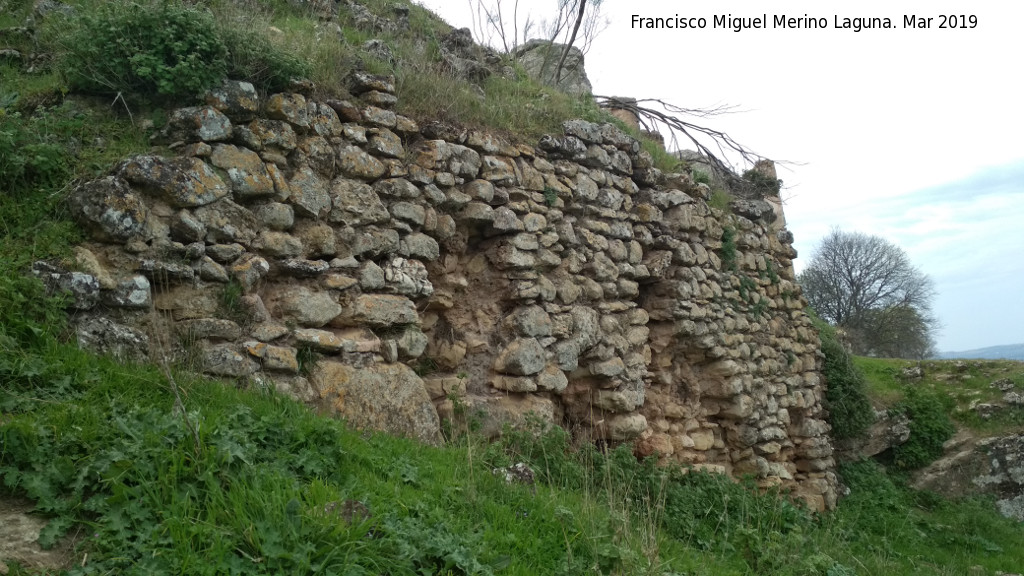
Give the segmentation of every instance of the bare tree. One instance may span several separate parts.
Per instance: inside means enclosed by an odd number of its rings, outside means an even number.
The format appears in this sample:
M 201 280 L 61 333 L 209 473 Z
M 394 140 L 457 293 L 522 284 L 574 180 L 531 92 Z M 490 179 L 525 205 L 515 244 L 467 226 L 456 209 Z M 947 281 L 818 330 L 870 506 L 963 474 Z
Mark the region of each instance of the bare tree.
M 810 304 L 822 318 L 847 331 L 855 354 L 920 357 L 929 353 L 932 343 L 932 335 L 938 324 L 931 314 L 931 302 L 935 292 L 932 280 L 912 265 L 906 253 L 898 246 L 880 237 L 833 229 L 816 249 L 807 268 L 799 275 L 798 279 Z
M 473 34 L 483 43 L 499 47 L 509 54 L 514 55 L 516 47 L 527 42 L 535 31 L 551 43 L 560 42 L 565 45 L 556 75 L 560 77 L 560 69 L 570 48 L 575 46 L 585 54 L 596 36 L 608 26 L 608 21 L 601 17 L 600 8 L 603 0 L 557 0 L 557 9 L 551 18 L 538 18 L 532 13 L 521 14 L 518 0 L 467 0 L 473 17 Z

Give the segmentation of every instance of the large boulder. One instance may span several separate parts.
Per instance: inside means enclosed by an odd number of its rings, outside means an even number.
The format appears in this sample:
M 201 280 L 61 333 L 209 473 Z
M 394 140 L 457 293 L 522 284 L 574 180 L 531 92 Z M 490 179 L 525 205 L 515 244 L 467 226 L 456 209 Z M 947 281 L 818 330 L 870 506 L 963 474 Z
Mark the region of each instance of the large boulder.
M 359 368 L 331 361 L 320 361 L 311 373 L 312 384 L 318 390 L 325 409 L 331 413 L 346 420 L 350 427 L 358 429 L 369 429 L 411 437 L 426 443 L 437 444 L 441 441 L 439 418 L 422 380 L 412 369 L 403 364 L 374 364 L 364 368 Z
M 952 497 L 957 497 L 969 494 L 987 494 L 996 497 L 996 506 L 1003 516 L 1024 522 L 1024 433 L 1004 437 L 988 438 L 977 441 L 958 437 L 947 443 L 947 455 L 917 473 L 913 482 L 914 488 L 929 490 Z
M 544 40 L 535 39 L 527 42 L 516 48 L 514 52 L 519 63 L 531 77 L 548 85 L 555 86 L 568 94 L 577 95 L 588 94 L 592 92 L 592 86 L 586 74 L 584 67 L 584 56 L 581 50 L 574 46 L 570 48 L 563 65 L 561 75 L 556 84 L 558 65 L 566 45 L 554 43 Z

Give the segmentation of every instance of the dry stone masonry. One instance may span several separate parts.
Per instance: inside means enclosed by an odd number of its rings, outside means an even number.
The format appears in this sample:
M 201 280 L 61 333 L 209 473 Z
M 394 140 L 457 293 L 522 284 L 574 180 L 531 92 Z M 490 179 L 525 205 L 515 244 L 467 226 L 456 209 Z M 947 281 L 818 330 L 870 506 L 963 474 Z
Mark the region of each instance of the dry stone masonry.
M 746 200 L 736 215 L 708 207 L 709 189 L 682 174 L 662 174 L 636 141 L 611 125 L 566 121 L 563 134 L 545 136 L 536 147 L 509 144 L 488 134 L 435 124 L 422 126 L 394 112 L 393 78 L 355 74 L 351 90 L 361 101 L 314 101 L 296 93 L 260 98 L 247 82 L 229 82 L 209 95 L 207 105 L 172 112 L 163 134 L 175 154 L 127 157 L 108 176 L 82 185 L 73 194 L 69 207 L 90 236 L 65 268 L 39 263 L 34 272 L 52 288 L 70 293 L 80 345 L 125 358 L 153 358 L 188 363 L 209 374 L 277 389 L 362 427 L 381 429 L 439 443 L 443 419 L 479 418 L 485 433 L 498 435 L 504 423 L 519 425 L 531 414 L 601 442 L 634 442 L 636 453 L 736 475 L 753 474 L 763 486 L 790 487 L 818 509 L 834 505 L 836 482 L 818 368 L 818 343 L 793 276 L 791 234 L 772 225 L 775 215 L 763 200 Z

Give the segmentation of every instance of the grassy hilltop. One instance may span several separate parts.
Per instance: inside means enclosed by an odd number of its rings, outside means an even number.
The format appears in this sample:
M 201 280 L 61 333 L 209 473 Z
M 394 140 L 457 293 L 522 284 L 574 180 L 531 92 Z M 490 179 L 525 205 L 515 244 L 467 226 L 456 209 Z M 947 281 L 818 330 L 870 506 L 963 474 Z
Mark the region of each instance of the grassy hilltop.
M 141 574 L 533 575 L 537 574 L 710 575 L 996 574 L 1024 568 L 1024 526 L 998 516 L 987 498 L 948 499 L 907 488 L 903 470 L 869 461 L 847 464 L 840 470 L 850 493 L 837 511 L 818 517 L 778 494 L 761 494 L 727 478 L 638 462 L 626 447 L 605 452 L 572 443 L 565 432 L 540 426 L 487 443 L 474 434 L 472 413 L 464 426 L 449 427 L 446 446 L 435 448 L 392 437 L 353 431 L 273 393 L 202 380 L 171 367 L 122 365 L 81 352 L 69 339 L 62 304 L 24 274 L 34 260 L 67 258 L 81 234 L 66 215 L 62 200 L 77 182 L 104 174 L 119 157 L 149 149 L 149 135 L 165 120 L 167 112 L 222 76 L 246 77 L 266 91 L 287 89 L 293 76 L 311 78 L 321 96 L 344 96 L 344 77 L 355 67 L 396 74 L 400 111 L 422 121 L 440 119 L 512 133 L 531 143 L 569 117 L 603 118 L 593 103 L 559 94 L 516 73 L 510 78 L 492 77 L 482 83 L 483 100 L 472 85 L 437 72 L 437 43 L 449 27 L 415 4 L 409 7 L 409 31 L 368 32 L 344 8 L 336 31 L 283 1 L 186 3 L 77 0 L 39 18 L 29 0 L 0 0 L 0 112 L 0 502 L 29 501 L 48 522 L 39 543 L 62 552 L 59 565 L 0 564 L 0 573 Z M 1018 415 L 975 421 L 970 402 L 988 399 L 992 379 L 1007 378 L 1024 387 L 1024 363 L 968 362 L 963 372 L 950 361 L 952 378 L 939 379 L 941 362 L 925 366 L 926 412 L 981 434 L 1021 431 Z M 902 361 L 854 359 L 867 376 L 872 403 L 900 409 L 915 392 L 901 379 Z M 210 65 L 172 69 L 144 56 L 167 50 L 199 50 Z M 527 462 L 534 477 L 507 483 L 501 469 Z M 394 59 L 370 55 L 361 48 L 371 38 L 383 39 Z M 367 0 L 369 13 L 385 18 L 391 2 Z

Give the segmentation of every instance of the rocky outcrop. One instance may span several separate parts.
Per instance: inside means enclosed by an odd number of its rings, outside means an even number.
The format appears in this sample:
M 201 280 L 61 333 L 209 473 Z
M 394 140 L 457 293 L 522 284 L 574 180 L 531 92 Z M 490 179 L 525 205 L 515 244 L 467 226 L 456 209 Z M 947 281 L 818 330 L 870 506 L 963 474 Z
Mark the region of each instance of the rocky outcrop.
M 545 84 L 556 87 L 569 94 L 580 95 L 592 93 L 592 86 L 586 75 L 583 52 L 576 46 L 570 47 L 559 76 L 557 69 L 566 45 L 535 39 L 516 47 L 513 52 L 518 62 L 531 77 Z
M 966 494 L 987 494 L 995 497 L 997 509 L 1006 517 L 1024 521 L 1024 433 L 1000 437 L 977 440 L 963 434 L 947 443 L 946 455 L 914 475 L 913 487 L 938 492 L 949 497 L 960 497 Z
M 875 410 L 873 423 L 863 434 L 857 437 L 836 441 L 836 449 L 838 458 L 842 461 L 853 461 L 878 455 L 892 448 L 907 442 L 910 437 L 910 421 L 906 415 L 885 410 Z
M 161 337 L 137 341 L 137 348 L 191 361 L 208 374 L 273 387 L 347 420 L 353 426 L 387 430 L 432 442 L 439 441 L 439 420 L 477 417 L 488 435 L 536 418 L 564 425 L 594 441 L 635 443 L 637 455 L 757 477 L 762 485 L 791 487 L 818 509 L 834 505 L 836 480 L 817 364 L 818 341 L 794 278 L 792 236 L 766 219 L 719 211 L 706 205 L 708 190 L 685 175 L 660 173 L 638 142 L 612 126 L 572 120 L 534 146 L 515 145 L 481 132 L 419 126 L 391 110 L 394 78 L 357 74 L 350 83 L 363 102 L 314 101 L 298 94 L 274 94 L 259 102 L 244 83 L 230 83 L 210 96 L 209 106 L 174 113 L 177 158 L 131 157 L 106 178 L 83 185 L 72 193 L 71 208 L 91 237 L 79 250 L 79 284 L 86 287 L 83 317 L 108 319 L 91 324 L 93 332 L 122 327 Z M 172 351 L 157 347 L 164 342 L 180 342 Z

